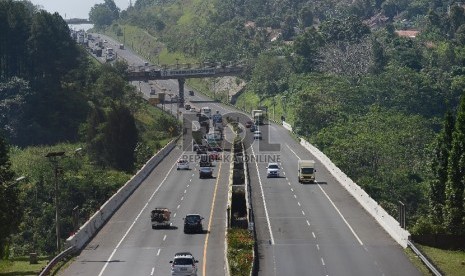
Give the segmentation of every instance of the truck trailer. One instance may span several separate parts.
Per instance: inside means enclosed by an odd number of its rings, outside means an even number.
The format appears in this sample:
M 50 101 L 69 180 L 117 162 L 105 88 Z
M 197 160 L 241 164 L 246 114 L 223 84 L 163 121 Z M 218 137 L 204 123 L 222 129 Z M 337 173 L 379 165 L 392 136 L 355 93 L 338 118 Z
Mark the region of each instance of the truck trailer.
M 170 226 L 170 215 L 171 213 L 168 208 L 162 207 L 157 207 L 159 208 L 154 208 L 151 212 L 151 219 L 152 229 L 161 228 L 169 228 Z

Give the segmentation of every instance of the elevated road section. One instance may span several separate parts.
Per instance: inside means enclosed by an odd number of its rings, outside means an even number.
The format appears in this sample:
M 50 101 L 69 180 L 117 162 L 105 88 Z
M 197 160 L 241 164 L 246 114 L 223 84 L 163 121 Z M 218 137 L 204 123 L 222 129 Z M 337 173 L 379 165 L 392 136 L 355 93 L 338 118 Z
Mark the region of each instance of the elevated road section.
M 127 78 L 131 81 L 163 80 L 171 79 L 190 78 L 220 77 L 227 76 L 233 76 L 240 75 L 244 71 L 244 67 L 239 65 L 229 66 L 222 66 L 220 65 L 216 66 L 192 68 L 189 66 L 183 68 L 175 65 L 169 66 L 164 66 L 164 68 L 158 68 L 152 65 L 145 66 L 129 66 L 127 73 Z
M 178 103 L 179 107 L 184 107 L 184 86 L 186 78 L 198 78 L 215 77 L 234 76 L 242 74 L 244 67 L 239 65 L 228 65 L 228 66 L 215 63 L 212 63 L 207 66 L 199 67 L 193 67 L 191 64 L 183 65 L 178 64 L 170 66 L 166 65 L 162 68 L 158 68 L 152 65 L 136 66 L 129 66 L 127 72 L 127 79 L 130 81 L 138 81 L 161 80 L 178 79 L 178 96 L 179 100 Z

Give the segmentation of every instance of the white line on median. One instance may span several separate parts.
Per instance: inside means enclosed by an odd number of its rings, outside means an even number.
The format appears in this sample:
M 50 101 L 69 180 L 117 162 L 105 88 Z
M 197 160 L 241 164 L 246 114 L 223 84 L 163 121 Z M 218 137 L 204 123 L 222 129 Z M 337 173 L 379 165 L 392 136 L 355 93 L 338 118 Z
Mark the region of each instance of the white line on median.
M 102 269 L 99 274 L 99 276 L 102 276 L 104 272 L 114 255 L 121 244 L 134 226 L 138 219 L 146 208 L 154 196 L 162 186 L 163 185 L 170 174 L 170 173 L 176 164 L 177 163 L 174 163 L 168 172 L 165 177 L 157 188 L 152 194 L 149 199 L 143 207 L 130 226 L 121 239 L 113 250 L 110 256 L 105 263 L 104 267 Z
M 261 191 L 264 208 L 266 218 L 270 235 L 270 239 L 271 245 L 274 245 L 274 241 L 273 234 L 271 229 L 271 225 L 267 209 L 266 200 L 265 202 L 265 197 L 262 184 L 257 162 L 255 157 L 254 162 L 255 162 L 257 173 L 258 178 Z M 255 156 L 255 154 L 253 148 L 254 147 L 251 147 L 252 151 L 252 154 Z

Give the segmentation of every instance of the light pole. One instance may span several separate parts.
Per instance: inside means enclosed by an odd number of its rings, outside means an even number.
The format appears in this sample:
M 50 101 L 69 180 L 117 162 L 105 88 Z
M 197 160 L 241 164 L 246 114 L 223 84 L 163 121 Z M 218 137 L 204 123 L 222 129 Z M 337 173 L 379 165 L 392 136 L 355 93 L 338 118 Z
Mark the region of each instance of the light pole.
M 273 120 L 275 120 L 275 95 L 272 99 L 273 109 Z
M 286 103 L 287 97 L 286 96 L 282 96 L 283 109 L 283 113 L 286 114 Z
M 172 115 L 172 100 L 173 94 L 169 93 L 171 94 L 168 94 L 170 98 L 170 112 Z
M 175 97 L 176 99 L 177 104 L 176 117 L 178 121 L 179 119 L 179 106 L 178 101 L 179 101 L 177 96 Z
M 21 176 L 17 178 L 11 183 L 11 181 L 9 185 L 3 185 L 5 189 L 6 189 L 13 186 L 17 184 L 21 181 L 27 178 L 25 176 Z
M 59 152 L 51 152 L 46 154 L 45 157 L 47 157 L 51 163 L 54 169 L 55 194 L 55 218 L 56 242 L 57 252 L 59 253 L 61 249 L 60 235 L 59 206 L 59 193 L 58 176 L 60 172 L 61 168 L 58 165 L 58 157 L 63 157 L 65 153 L 66 152 L 63 151 Z

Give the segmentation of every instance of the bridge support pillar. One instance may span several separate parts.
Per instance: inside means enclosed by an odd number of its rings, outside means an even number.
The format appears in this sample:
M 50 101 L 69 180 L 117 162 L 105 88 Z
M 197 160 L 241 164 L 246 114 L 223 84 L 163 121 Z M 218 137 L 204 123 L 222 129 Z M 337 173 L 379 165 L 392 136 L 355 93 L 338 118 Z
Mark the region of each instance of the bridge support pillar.
M 179 107 L 183 107 L 184 105 L 184 89 L 185 79 L 183 78 L 178 78 L 179 92 L 179 97 L 178 105 Z

